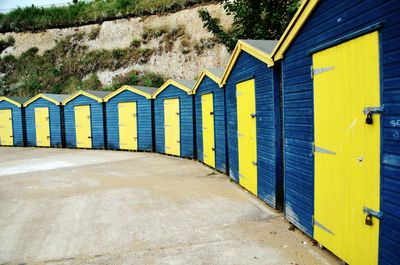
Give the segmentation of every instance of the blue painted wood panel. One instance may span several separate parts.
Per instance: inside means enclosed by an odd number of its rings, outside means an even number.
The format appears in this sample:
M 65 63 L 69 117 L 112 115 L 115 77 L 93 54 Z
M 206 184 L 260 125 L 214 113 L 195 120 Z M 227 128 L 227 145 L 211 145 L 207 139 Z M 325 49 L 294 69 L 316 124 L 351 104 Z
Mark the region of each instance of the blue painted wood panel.
M 202 119 L 202 111 L 201 96 L 209 93 L 213 93 L 213 97 L 214 103 L 213 102 L 214 112 L 214 123 L 215 145 L 215 165 L 216 169 L 222 172 L 226 173 L 227 171 L 226 139 L 225 118 L 225 102 L 224 89 L 220 88 L 217 83 L 207 76 L 205 76 L 198 87 L 195 95 L 196 115 L 196 126 L 197 156 L 198 160 L 204 162 L 203 157 L 203 142 Z
M 395 264 L 400 262 L 400 254 L 398 250 L 400 243 L 400 183 L 400 120 L 400 15 L 400 1 L 394 0 L 389 1 L 385 0 L 345 0 L 341 1 L 325 0 L 320 2 L 284 56 L 282 63 L 283 88 L 285 163 L 285 208 L 286 218 L 308 234 L 313 236 L 312 219 L 314 208 L 314 158 L 312 152 L 312 143 L 314 139 L 313 108 L 313 82 L 310 76 L 310 68 L 312 64 L 312 55 L 308 52 L 314 48 L 384 20 L 383 26 L 380 30 L 381 64 L 381 100 L 385 107 L 385 111 L 382 116 L 381 141 L 381 209 L 384 213 L 380 228 L 380 264 Z
M 125 90 L 112 98 L 106 103 L 107 131 L 107 143 L 109 149 L 120 149 L 119 138 L 119 130 L 118 123 L 119 119 L 118 112 L 118 104 L 121 102 L 136 102 L 137 110 L 137 119 L 138 141 L 138 150 L 147 151 L 152 151 L 152 139 L 153 135 L 152 130 L 152 107 L 151 100 L 144 97 L 128 90 Z
M 55 105 L 54 103 L 47 100 L 43 98 L 39 98 L 28 105 L 25 109 L 26 132 L 27 140 L 27 146 L 37 146 L 36 140 L 35 108 L 47 107 L 49 110 L 50 135 L 50 147 L 63 147 L 62 135 L 61 106 Z
M 13 144 L 15 146 L 24 146 L 24 127 L 23 122 L 24 124 L 23 113 L 24 109 L 18 107 L 13 104 L 12 104 L 7 101 L 4 100 L 0 102 L 0 110 L 9 109 L 11 109 L 12 114 Z
M 64 107 L 65 136 L 66 140 L 66 146 L 72 148 L 76 148 L 76 139 L 75 116 L 74 107 L 81 105 L 90 105 L 91 126 L 92 138 L 92 148 L 99 149 L 105 148 L 105 140 L 103 108 L 103 103 L 99 103 L 92 99 L 83 95 L 79 95 L 79 96 L 68 102 Z
M 180 123 L 181 151 L 181 157 L 191 158 L 195 158 L 194 131 L 194 121 L 193 96 L 188 94 L 184 91 L 172 85 L 170 85 L 162 91 L 154 100 L 154 112 L 155 126 L 156 148 L 156 152 L 165 153 L 165 146 L 164 123 L 164 99 L 179 98 L 180 100 Z
M 255 79 L 256 110 L 257 142 L 257 151 L 258 195 L 259 197 L 273 207 L 280 207 L 281 202 L 282 178 L 280 129 L 279 118 L 280 114 L 279 107 L 279 89 L 278 82 L 273 78 L 278 78 L 273 68 L 269 68 L 266 64 L 254 57 L 243 51 L 242 51 L 238 58 L 234 67 L 226 83 L 226 100 L 227 122 L 228 147 L 229 169 L 229 174 L 235 181 L 239 182 L 238 171 L 238 147 L 237 124 L 236 84 L 249 79 Z

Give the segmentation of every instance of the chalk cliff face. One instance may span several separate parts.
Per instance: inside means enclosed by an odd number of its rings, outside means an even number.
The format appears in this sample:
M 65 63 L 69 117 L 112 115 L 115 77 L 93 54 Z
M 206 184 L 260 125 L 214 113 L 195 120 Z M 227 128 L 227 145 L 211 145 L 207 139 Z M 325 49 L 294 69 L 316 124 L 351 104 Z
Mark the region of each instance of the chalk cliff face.
M 11 55 L 18 56 L 32 47 L 38 48 L 38 54 L 42 54 L 47 50 L 53 49 L 58 42 L 70 36 L 80 34 L 82 37 L 79 44 L 87 47 L 87 51 L 101 50 L 126 49 L 136 43 L 138 49 L 150 49 L 154 51 L 145 61 L 134 62 L 118 69 L 98 70 L 94 72 L 104 85 L 109 85 L 113 77 L 132 70 L 149 71 L 162 74 L 166 77 L 191 79 L 196 78 L 204 67 L 224 67 L 229 59 L 229 54 L 223 45 L 217 44 L 210 33 L 203 28 L 203 24 L 198 15 L 198 8 L 207 8 L 211 14 L 220 18 L 222 25 L 228 28 L 231 23 L 231 17 L 227 16 L 220 5 L 208 5 L 200 7 L 196 7 L 163 16 L 157 15 L 137 18 L 123 19 L 85 26 L 62 29 L 51 29 L 40 32 L 29 32 L 0 34 L 0 39 L 5 39 L 11 36 L 15 39 L 15 43 L 3 51 L 1 56 Z M 173 32 L 180 31 L 180 35 L 170 38 L 164 32 Z

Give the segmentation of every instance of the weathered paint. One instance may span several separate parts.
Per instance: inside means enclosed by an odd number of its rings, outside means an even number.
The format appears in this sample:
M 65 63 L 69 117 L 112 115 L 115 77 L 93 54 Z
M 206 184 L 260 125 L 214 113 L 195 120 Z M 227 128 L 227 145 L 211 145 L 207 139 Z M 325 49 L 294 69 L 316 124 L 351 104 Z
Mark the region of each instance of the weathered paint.
M 179 98 L 180 102 L 180 146 L 181 150 L 180 151 L 181 157 L 192 158 L 195 156 L 194 149 L 194 134 L 193 103 L 193 96 L 188 94 L 187 92 L 170 84 L 165 89 L 160 92 L 154 100 L 155 131 L 156 143 L 156 152 L 165 153 L 165 149 L 164 106 L 164 100 L 167 99 Z
M 111 98 L 106 104 L 106 109 L 108 148 L 111 149 L 120 149 L 119 139 L 118 116 L 118 104 L 121 102 L 136 102 L 137 110 L 137 121 L 138 143 L 138 150 L 147 151 L 152 151 L 152 139 L 153 135 L 152 128 L 152 111 L 151 100 L 143 96 L 128 90 L 126 90 Z
M 24 144 L 24 126 L 23 113 L 24 109 L 13 104 L 5 100 L 1 100 L 0 103 L 0 110 L 11 110 L 12 120 L 13 147 L 14 146 L 23 146 Z
M 285 163 L 285 214 L 287 219 L 309 235 L 313 236 L 314 192 L 314 157 L 312 149 L 314 139 L 313 82 L 310 72 L 312 64 L 312 54 L 317 52 L 318 47 L 328 48 L 331 42 L 336 44 L 364 35 L 372 30 L 378 30 L 380 42 L 380 79 L 381 103 L 385 108 L 381 120 L 380 210 L 384 213 L 380 225 L 379 250 L 379 264 L 386 264 L 398 263 L 400 256 L 398 249 L 400 242 L 400 209 L 400 127 L 398 122 L 400 118 L 400 78 L 399 74 L 400 52 L 399 45 L 400 33 L 398 26 L 400 22 L 400 2 L 395 0 L 389 1 L 381 0 L 355 1 L 345 0 L 340 2 L 333 0 L 327 0 L 319 2 L 284 54 L 282 61 L 284 125 Z
M 268 65 L 244 51 L 242 51 L 239 56 L 227 79 L 225 87 L 226 93 L 227 126 L 228 144 L 229 170 L 230 176 L 239 183 L 238 144 L 237 102 L 236 100 L 237 84 L 247 80 L 254 79 L 255 85 L 256 112 L 257 158 L 257 196 L 273 207 L 280 208 L 280 203 L 282 185 L 280 140 L 279 111 L 279 87 L 275 85 L 277 76 L 275 68 L 268 68 Z
M 225 106 L 224 89 L 220 88 L 217 83 L 207 76 L 205 76 L 198 87 L 196 91 L 195 97 L 196 111 L 196 123 L 197 157 L 200 161 L 204 162 L 203 157 L 203 147 L 202 124 L 202 110 L 201 99 L 202 95 L 209 93 L 213 93 L 214 121 L 215 143 L 215 168 L 220 171 L 226 173 L 227 171 L 226 143 Z
M 96 100 L 88 97 L 84 95 L 80 95 L 68 101 L 64 107 L 65 133 L 66 142 L 66 146 L 72 148 L 77 148 L 76 139 L 75 114 L 74 106 L 89 105 L 90 107 L 90 115 L 92 139 L 92 148 L 99 149 L 105 148 L 104 126 L 103 113 L 103 103 L 100 103 Z
M 40 97 L 34 101 L 29 103 L 25 108 L 26 133 L 27 135 L 27 146 L 37 146 L 35 109 L 38 108 L 48 108 L 49 116 L 50 138 L 50 147 L 63 147 L 62 134 L 63 134 L 62 125 L 62 106 L 54 104 L 54 103 L 44 98 Z

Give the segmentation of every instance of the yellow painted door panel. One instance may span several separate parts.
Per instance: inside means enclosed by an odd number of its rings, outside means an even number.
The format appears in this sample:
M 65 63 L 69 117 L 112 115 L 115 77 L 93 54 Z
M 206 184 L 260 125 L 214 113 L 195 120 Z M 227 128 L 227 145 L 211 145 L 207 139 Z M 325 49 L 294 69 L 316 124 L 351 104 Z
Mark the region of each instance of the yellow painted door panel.
M 206 164 L 214 168 L 215 168 L 215 150 L 214 119 L 213 96 L 212 93 L 201 95 L 202 118 L 202 125 L 203 147 L 203 159 Z
M 179 99 L 164 99 L 164 119 L 165 141 L 165 153 L 173 155 L 180 156 L 180 105 Z
M 81 106 L 75 106 L 74 108 L 75 116 L 76 138 L 76 147 L 79 148 L 92 148 L 92 144 L 91 123 L 91 117 L 90 106 L 88 105 L 83 105 Z
M 378 33 L 374 32 L 317 53 L 313 55 L 314 81 L 315 160 L 315 191 L 314 236 L 316 240 L 349 264 L 378 264 L 378 249 L 379 219 L 373 218 L 373 225 L 366 225 L 366 215 L 363 211 L 364 206 L 379 212 L 380 208 L 380 119 L 379 115 L 373 115 L 373 124 L 366 124 L 366 117 L 363 111 L 365 107 L 378 107 L 380 103 L 379 68 L 379 42 Z
M 257 196 L 257 152 L 256 129 L 256 120 L 255 116 L 256 112 L 255 99 L 255 84 L 254 79 L 239 83 L 236 85 L 237 108 L 238 143 L 239 184 Z
M 137 131 L 137 109 L 136 102 L 123 102 L 118 104 L 119 129 L 119 137 L 120 149 L 127 150 L 138 150 Z
M 43 107 L 41 108 L 35 108 L 35 112 L 36 140 L 36 145 L 38 146 L 49 147 L 50 145 L 50 124 L 49 111 L 48 107 Z
M 11 146 L 13 145 L 13 137 L 12 118 L 12 110 L 10 109 L 3 109 L 5 110 L 0 110 L 0 145 L 4 145 Z

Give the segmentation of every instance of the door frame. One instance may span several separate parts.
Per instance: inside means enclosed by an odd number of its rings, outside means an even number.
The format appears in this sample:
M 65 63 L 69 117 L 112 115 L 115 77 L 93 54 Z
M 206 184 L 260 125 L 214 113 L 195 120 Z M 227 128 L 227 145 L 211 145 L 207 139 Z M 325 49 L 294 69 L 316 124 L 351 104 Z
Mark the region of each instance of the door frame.
M 215 95 L 214 91 L 209 91 L 211 92 L 205 92 L 201 94 L 200 93 L 201 111 L 200 115 L 202 115 L 203 108 L 202 101 L 202 96 L 210 94 L 212 95 L 212 103 L 214 115 L 213 116 L 213 121 L 214 131 L 213 135 L 214 139 L 214 167 L 216 170 L 216 158 L 217 160 L 216 145 L 217 141 L 216 134 L 215 114 Z M 203 161 L 205 164 L 204 159 L 204 138 L 203 129 L 202 131 L 202 141 L 203 147 L 202 145 L 203 151 Z M 202 117 L 202 122 L 201 126 L 203 126 L 203 119 Z
M 0 109 L 0 111 L 2 111 L 9 110 L 11 115 L 11 131 L 12 145 L 10 146 L 14 146 L 15 145 L 14 136 L 14 124 L 13 113 L 13 109 L 11 108 L 3 108 L 5 109 Z M 0 142 L 0 147 L 1 145 L 1 140 Z
M 176 99 L 178 100 L 179 116 L 179 156 L 181 156 L 182 152 L 182 137 L 181 118 L 181 113 L 182 115 L 181 106 L 181 98 L 178 96 L 176 96 L 174 97 L 163 98 L 162 100 L 163 104 L 162 103 L 163 109 L 163 121 L 164 139 L 164 153 L 167 154 L 165 148 L 166 144 L 165 139 L 165 101 L 168 100 L 172 100 Z

